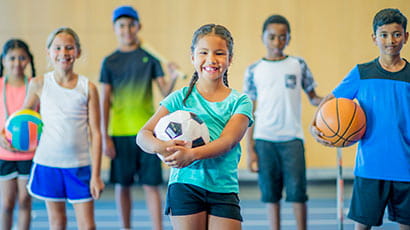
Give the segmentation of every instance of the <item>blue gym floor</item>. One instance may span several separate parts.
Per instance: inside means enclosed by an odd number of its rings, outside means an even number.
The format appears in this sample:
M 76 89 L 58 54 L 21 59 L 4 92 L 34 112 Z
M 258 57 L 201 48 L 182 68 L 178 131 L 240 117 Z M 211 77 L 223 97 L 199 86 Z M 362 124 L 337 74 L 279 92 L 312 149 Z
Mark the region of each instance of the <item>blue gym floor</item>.
M 337 230 L 338 226 L 336 197 L 336 189 L 335 182 L 331 181 L 312 181 L 308 183 L 308 191 L 310 200 L 308 202 L 308 228 L 312 230 Z M 255 182 L 241 183 L 241 191 L 240 195 L 241 201 L 242 213 L 244 220 L 243 225 L 243 229 L 248 230 L 264 230 L 268 229 L 265 205 L 259 201 L 259 191 Z M 102 198 L 95 203 L 95 212 L 97 225 L 97 229 L 106 230 L 119 229 L 119 223 L 113 198 L 114 198 L 113 187 L 108 185 L 103 194 Z M 134 200 L 132 229 L 141 230 L 151 230 L 150 218 L 145 207 L 144 196 L 141 188 L 137 186 L 133 189 Z M 44 203 L 38 200 L 33 200 L 33 212 L 32 229 L 39 230 L 48 229 L 47 215 Z M 291 205 L 287 203 L 282 203 L 282 229 L 287 230 L 296 229 L 295 222 L 293 216 Z M 344 192 L 344 212 L 348 210 L 351 191 L 351 181 L 345 181 Z M 77 229 L 72 207 L 68 204 L 68 230 Z M 398 225 L 385 219 L 384 226 L 372 229 L 380 229 L 389 230 L 398 229 Z M 343 222 L 343 230 L 349 230 L 354 229 L 352 221 L 345 218 Z M 164 229 L 168 230 L 172 229 L 168 217 L 164 216 Z M 165 196 L 166 187 L 164 186 L 162 192 Z

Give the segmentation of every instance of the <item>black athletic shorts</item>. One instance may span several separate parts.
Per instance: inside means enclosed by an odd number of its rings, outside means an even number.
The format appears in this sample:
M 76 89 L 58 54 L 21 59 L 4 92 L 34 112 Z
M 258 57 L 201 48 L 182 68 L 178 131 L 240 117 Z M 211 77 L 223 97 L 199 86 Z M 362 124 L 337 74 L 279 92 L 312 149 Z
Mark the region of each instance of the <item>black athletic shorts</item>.
M 150 154 L 142 151 L 136 143 L 136 136 L 125 136 L 123 137 L 112 137 L 115 147 L 116 153 L 116 157 L 111 161 L 110 182 L 124 186 L 131 186 L 135 181 L 135 176 L 138 176 L 138 183 L 144 185 L 156 186 L 163 183 L 161 161 L 156 154 Z
M 176 216 L 189 215 L 205 211 L 210 215 L 242 221 L 242 217 L 240 212 L 239 199 L 238 194 L 234 193 L 217 193 L 208 191 L 200 187 L 190 184 L 174 183 L 169 185 L 167 194 L 165 212 L 166 215 Z

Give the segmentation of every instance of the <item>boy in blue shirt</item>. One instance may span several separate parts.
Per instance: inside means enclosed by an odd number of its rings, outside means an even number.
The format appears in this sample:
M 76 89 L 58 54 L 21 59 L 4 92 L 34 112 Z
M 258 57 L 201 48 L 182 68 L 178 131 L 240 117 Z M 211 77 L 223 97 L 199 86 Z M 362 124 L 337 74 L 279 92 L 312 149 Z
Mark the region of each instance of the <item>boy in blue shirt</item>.
M 340 97 L 352 99 L 357 99 L 366 114 L 366 132 L 358 144 L 357 149 L 355 167 L 355 177 L 351 205 L 348 217 L 355 220 L 355 230 L 367 230 L 374 226 L 381 226 L 386 205 L 388 208 L 389 220 L 398 222 L 401 230 L 410 230 L 410 121 L 409 117 L 410 111 L 410 67 L 408 61 L 400 56 L 400 51 L 408 39 L 409 35 L 406 31 L 407 19 L 398 9 L 387 8 L 378 12 L 373 19 L 373 42 L 378 46 L 380 53 L 379 57 L 367 63 L 356 65 L 345 78 L 324 101 Z M 321 134 L 313 122 L 311 128 L 312 134 L 319 143 L 329 146 L 329 142 L 321 138 Z

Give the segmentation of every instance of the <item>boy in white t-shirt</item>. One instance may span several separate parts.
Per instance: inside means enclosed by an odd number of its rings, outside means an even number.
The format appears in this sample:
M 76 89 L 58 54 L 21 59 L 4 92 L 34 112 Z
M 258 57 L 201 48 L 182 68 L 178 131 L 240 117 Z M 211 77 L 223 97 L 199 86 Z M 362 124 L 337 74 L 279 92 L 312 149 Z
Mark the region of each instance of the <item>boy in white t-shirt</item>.
M 280 229 L 280 201 L 282 197 L 282 191 L 285 186 L 286 201 L 292 202 L 297 224 L 299 230 L 306 229 L 306 218 L 307 212 L 306 202 L 308 198 L 306 191 L 306 176 L 303 140 L 303 131 L 301 123 L 301 90 L 305 91 L 312 105 L 317 106 L 323 98 L 316 94 L 314 89 L 316 85 L 312 75 L 305 61 L 301 57 L 290 56 L 283 53 L 290 40 L 290 26 L 286 18 L 280 15 L 273 15 L 266 19 L 263 25 L 262 39 L 267 51 L 265 56 L 247 68 L 244 81 L 244 92 L 250 96 L 254 103 L 255 125 L 248 129 L 247 137 L 248 167 L 253 172 L 258 172 L 260 188 L 263 202 L 267 203 L 268 212 L 271 229 Z

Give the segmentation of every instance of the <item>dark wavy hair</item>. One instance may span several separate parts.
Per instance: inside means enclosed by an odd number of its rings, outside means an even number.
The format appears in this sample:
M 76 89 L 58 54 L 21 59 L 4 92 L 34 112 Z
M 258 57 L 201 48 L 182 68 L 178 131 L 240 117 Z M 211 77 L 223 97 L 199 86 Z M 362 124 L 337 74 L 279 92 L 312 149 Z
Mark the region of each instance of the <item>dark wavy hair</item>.
M 191 51 L 193 54 L 198 41 L 205 36 L 211 34 L 216 35 L 220 37 L 226 41 L 227 46 L 229 53 L 229 58 L 232 58 L 233 54 L 233 47 L 234 43 L 233 38 L 231 34 L 227 28 L 221 25 L 213 24 L 207 24 L 202 26 L 194 32 L 191 45 Z M 199 77 L 197 72 L 195 71 L 193 74 L 190 82 L 188 91 L 184 98 L 183 102 L 184 106 L 187 99 L 192 92 L 193 88 L 197 81 Z M 228 76 L 227 71 L 226 71 L 223 77 L 223 81 L 226 86 L 229 87 L 228 80 Z
M 27 54 L 30 59 L 30 60 L 32 75 L 31 77 L 35 77 L 36 76 L 36 72 L 34 62 L 34 58 L 30 50 L 28 44 L 23 41 L 19 39 L 10 39 L 4 44 L 0 58 L 2 60 L 6 56 L 9 51 L 13 49 L 20 48 L 24 50 Z M 3 75 L 3 73 L 4 67 L 2 62 L 0 62 L 0 77 L 4 76 Z

